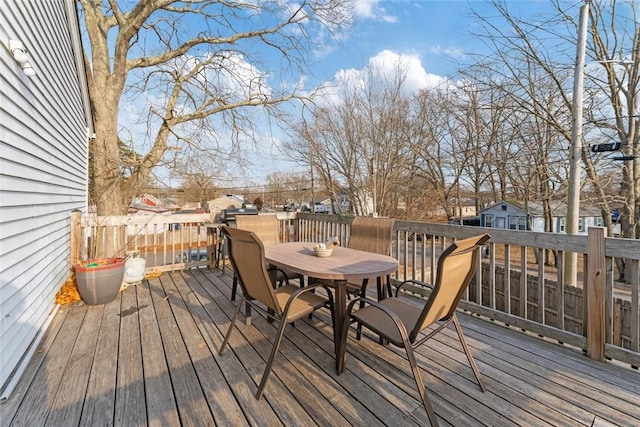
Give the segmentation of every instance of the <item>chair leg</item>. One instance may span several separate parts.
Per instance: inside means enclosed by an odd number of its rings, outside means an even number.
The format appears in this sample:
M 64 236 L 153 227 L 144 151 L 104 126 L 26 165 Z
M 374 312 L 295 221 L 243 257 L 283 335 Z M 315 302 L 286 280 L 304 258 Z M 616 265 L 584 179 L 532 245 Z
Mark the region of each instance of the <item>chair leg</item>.
M 410 345 L 405 347 L 413 375 L 424 407 L 432 427 L 437 427 L 438 423 L 437 419 L 424 385 L 419 368 L 417 364 L 413 350 Z
M 284 332 L 287 323 L 282 319 L 279 327 L 277 335 L 275 339 L 273 347 L 266 366 L 259 386 L 256 395 L 256 399 L 260 399 L 262 395 L 271 371 L 274 359 L 278 351 Z
M 233 329 L 235 327 L 235 323 L 242 307 L 242 303 L 239 303 L 235 311 L 229 327 L 225 335 L 225 337 L 221 346 L 218 354 L 221 354 L 226 345 L 227 344 Z
M 366 295 L 366 290 L 368 283 L 368 279 L 366 278 L 364 279 L 363 280 L 362 285 L 358 296 L 363 297 L 367 296 Z M 361 340 L 362 332 L 362 324 L 358 322 L 357 327 L 356 338 L 357 340 Z M 365 303 L 364 301 L 360 301 L 359 308 L 361 309 L 364 307 Z
M 231 300 L 231 301 L 235 301 L 237 292 L 238 280 L 238 278 L 236 274 L 234 274 L 232 283 Z
M 462 330 L 461 326 L 455 312 L 452 317 L 453 322 L 462 346 L 471 367 L 483 393 L 486 390 L 483 382 L 478 368 L 467 344 L 464 336 Z

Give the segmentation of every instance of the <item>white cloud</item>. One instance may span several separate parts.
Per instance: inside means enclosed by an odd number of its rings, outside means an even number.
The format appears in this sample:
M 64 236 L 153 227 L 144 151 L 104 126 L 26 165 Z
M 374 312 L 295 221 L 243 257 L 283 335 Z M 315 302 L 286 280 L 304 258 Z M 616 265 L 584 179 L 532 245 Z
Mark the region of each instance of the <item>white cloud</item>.
M 442 55 L 456 59 L 464 59 L 468 56 L 462 49 L 454 47 L 444 48 L 439 45 L 435 45 L 430 48 L 430 52 L 435 54 Z
M 388 50 L 384 50 L 369 59 L 368 65 L 361 69 L 352 68 L 340 70 L 335 73 L 333 82 L 326 82 L 316 91 L 326 105 L 338 105 L 342 102 L 341 91 L 343 87 L 358 88 L 364 88 L 372 71 L 376 75 L 393 79 L 399 66 L 404 70 L 405 78 L 403 89 L 407 94 L 415 93 L 420 90 L 448 85 L 449 79 L 443 76 L 427 73 L 418 55 L 405 53 L 398 53 Z
M 391 77 L 399 64 L 406 70 L 406 76 L 405 89 L 409 92 L 415 92 L 421 89 L 436 87 L 448 79 L 438 75 L 427 73 L 422 64 L 420 57 L 414 54 L 401 54 L 388 50 L 384 50 L 369 60 L 370 67 L 375 68 L 385 75 Z
M 397 17 L 387 14 L 385 8 L 380 5 L 380 0 L 355 0 L 354 2 L 353 9 L 354 13 L 357 18 L 371 19 L 391 23 L 397 22 Z

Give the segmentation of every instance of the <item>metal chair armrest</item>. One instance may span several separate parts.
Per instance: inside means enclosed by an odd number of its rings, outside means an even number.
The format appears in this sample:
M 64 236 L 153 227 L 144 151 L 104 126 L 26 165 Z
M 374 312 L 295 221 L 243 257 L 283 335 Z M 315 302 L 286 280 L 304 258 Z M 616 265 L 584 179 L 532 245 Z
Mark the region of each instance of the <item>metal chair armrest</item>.
M 394 296 L 398 297 L 401 289 L 405 284 L 414 284 L 432 289 L 433 289 L 433 285 L 429 283 L 417 280 L 412 279 L 408 279 L 400 283 L 396 288 L 396 295 Z
M 388 307 L 373 299 L 366 297 L 359 297 L 350 302 L 347 308 L 345 319 L 345 323 L 343 327 L 344 341 L 346 343 L 346 332 L 351 322 L 351 315 L 353 307 L 355 304 L 361 301 L 374 307 L 380 310 L 392 320 L 398 329 L 405 346 L 410 346 L 409 335 L 404 324 L 396 313 Z M 390 338 L 388 337 L 382 336 L 382 338 Z M 380 331 L 374 331 L 378 333 Z
M 331 306 L 333 305 L 333 295 L 329 289 L 327 285 L 319 284 L 315 284 L 317 285 L 312 285 L 299 288 L 291 294 L 284 309 L 284 313 L 287 313 L 291 304 L 302 294 L 307 292 L 311 292 L 320 287 L 327 289 L 328 299 Z

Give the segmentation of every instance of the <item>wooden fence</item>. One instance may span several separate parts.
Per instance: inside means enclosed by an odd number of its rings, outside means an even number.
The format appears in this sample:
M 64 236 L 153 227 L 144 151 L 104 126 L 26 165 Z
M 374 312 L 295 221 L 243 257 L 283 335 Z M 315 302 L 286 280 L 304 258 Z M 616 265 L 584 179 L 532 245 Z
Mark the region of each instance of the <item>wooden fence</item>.
M 604 228 L 590 228 L 588 236 L 572 236 L 560 234 L 405 221 L 396 221 L 393 254 L 400 262 L 400 267 L 395 276 L 396 280 L 416 279 L 428 282 L 434 282 L 438 255 L 454 239 L 464 238 L 483 232 L 489 233 L 491 238 L 478 262 L 476 279 L 469 288 L 460 306 L 467 311 L 552 339 L 584 349 L 589 357 L 603 361 L 607 358 L 618 360 L 636 367 L 640 366 L 639 340 L 640 332 L 640 240 L 606 238 Z M 319 242 L 335 235 L 347 243 L 351 218 L 322 215 L 298 214 L 298 239 Z M 567 252 L 578 253 L 580 267 L 578 283 L 564 283 L 562 255 Z M 630 274 L 625 283 L 616 282 L 616 259 L 622 259 L 628 265 Z M 558 262 L 552 268 L 543 262 L 548 254 Z M 413 288 L 416 294 L 427 294 L 424 289 Z
M 552 339 L 584 349 L 588 356 L 597 360 L 613 359 L 639 367 L 640 363 L 640 312 L 639 307 L 640 285 L 640 240 L 607 238 L 603 228 L 590 228 L 588 236 L 571 236 L 560 234 L 405 221 L 396 221 L 392 255 L 399 260 L 400 268 L 393 278 L 397 281 L 412 279 L 434 282 L 438 255 L 451 241 L 488 231 L 491 238 L 478 262 L 475 280 L 466 293 L 459 307 L 465 310 Z M 147 260 L 147 271 L 162 271 L 205 266 L 216 267 L 219 256 L 218 224 L 213 224 L 208 214 L 198 214 L 109 217 L 83 216 L 79 213 L 72 213 L 72 261 L 99 254 L 107 240 L 116 241 L 122 253 L 136 251 Z M 348 242 L 352 217 L 321 214 L 279 213 L 281 240 L 322 242 L 336 235 L 344 245 Z M 576 252 L 579 257 L 579 279 L 577 283 L 564 283 L 562 257 L 567 252 Z M 630 273 L 624 284 L 616 282 L 616 262 L 624 259 Z M 544 258 L 550 255 L 557 261 L 555 266 L 545 265 Z M 205 259 L 192 260 L 187 254 L 206 253 Z M 413 291 L 418 295 L 426 294 L 425 289 L 415 287 Z

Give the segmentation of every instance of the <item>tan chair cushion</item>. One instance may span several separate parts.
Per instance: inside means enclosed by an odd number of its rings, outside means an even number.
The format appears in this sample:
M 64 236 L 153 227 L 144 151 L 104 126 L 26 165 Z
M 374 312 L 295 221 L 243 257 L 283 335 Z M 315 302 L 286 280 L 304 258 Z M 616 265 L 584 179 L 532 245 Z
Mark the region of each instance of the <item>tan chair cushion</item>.
M 290 307 L 286 321 L 290 322 L 305 316 L 311 313 L 316 309 L 325 305 L 328 301 L 326 297 L 310 292 L 306 292 L 297 298 Z M 291 295 L 300 288 L 294 285 L 286 285 L 275 290 L 276 298 L 282 310 L 284 310 Z
M 383 335 L 396 346 L 403 347 L 403 341 L 396 325 L 390 317 L 376 307 L 372 306 L 367 306 L 352 313 L 352 316 L 363 323 L 373 331 Z M 408 328 L 407 333 L 408 335 L 419 318 L 422 308 L 408 301 L 398 298 L 388 298 L 378 302 L 382 305 L 392 310 L 400 319 L 405 328 Z

